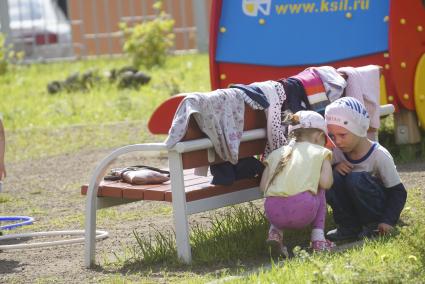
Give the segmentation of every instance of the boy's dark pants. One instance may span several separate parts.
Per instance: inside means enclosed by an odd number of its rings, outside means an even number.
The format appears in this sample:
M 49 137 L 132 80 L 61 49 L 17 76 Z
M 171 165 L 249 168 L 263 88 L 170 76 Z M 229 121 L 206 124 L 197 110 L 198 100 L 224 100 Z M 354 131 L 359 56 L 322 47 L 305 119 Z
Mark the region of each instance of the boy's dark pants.
M 380 222 L 385 208 L 386 195 L 385 188 L 380 181 L 369 173 L 365 172 L 353 172 L 344 176 L 334 170 L 333 174 L 334 180 L 333 186 L 326 193 L 326 199 L 328 204 L 332 207 L 334 220 L 338 227 L 354 231 L 360 231 L 363 226 Z

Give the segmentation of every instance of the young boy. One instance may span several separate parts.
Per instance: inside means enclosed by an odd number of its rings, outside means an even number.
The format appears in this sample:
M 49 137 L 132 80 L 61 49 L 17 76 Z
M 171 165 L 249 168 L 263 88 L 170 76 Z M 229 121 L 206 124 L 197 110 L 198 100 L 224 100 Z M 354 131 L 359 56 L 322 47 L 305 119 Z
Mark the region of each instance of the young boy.
M 326 200 L 333 210 L 334 220 L 338 228 L 327 232 L 327 238 L 333 241 L 366 237 L 370 237 L 377 233 L 382 234 L 388 234 L 397 222 L 406 200 L 407 193 L 401 181 L 391 154 L 382 146 L 376 142 L 373 142 L 367 138 L 367 131 L 369 127 L 369 116 L 364 106 L 356 99 L 349 97 L 343 97 L 326 106 L 325 115 L 329 135 L 337 147 L 333 150 L 333 166 L 334 184 L 326 193 Z

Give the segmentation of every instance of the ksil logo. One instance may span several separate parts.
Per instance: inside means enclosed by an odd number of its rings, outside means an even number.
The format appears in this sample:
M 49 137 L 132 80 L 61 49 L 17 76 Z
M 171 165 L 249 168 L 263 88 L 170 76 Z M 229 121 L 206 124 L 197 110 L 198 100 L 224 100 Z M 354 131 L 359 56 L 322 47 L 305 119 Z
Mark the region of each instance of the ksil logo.
M 267 16 L 270 15 L 271 5 L 271 1 L 273 0 L 243 0 L 242 4 L 242 8 L 244 13 L 249 16 L 256 16 L 260 13 Z

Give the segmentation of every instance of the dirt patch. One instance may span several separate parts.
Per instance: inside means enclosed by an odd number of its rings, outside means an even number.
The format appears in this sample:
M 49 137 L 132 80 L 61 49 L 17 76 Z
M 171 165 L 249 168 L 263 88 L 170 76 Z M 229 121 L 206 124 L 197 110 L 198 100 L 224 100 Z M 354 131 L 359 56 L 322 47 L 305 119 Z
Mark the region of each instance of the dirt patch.
M 163 230 L 172 229 L 171 209 L 169 203 L 149 202 L 137 202 L 116 207 L 107 211 L 102 212 L 106 217 L 102 218 L 97 228 L 107 230 L 110 234 L 109 238 L 97 243 L 97 262 L 102 265 L 93 270 L 85 269 L 83 261 L 84 249 L 83 244 L 78 244 L 48 248 L 6 251 L 0 253 L 0 283 L 32 283 L 38 281 L 61 283 L 76 283 L 99 282 L 106 278 L 110 279 L 117 275 L 118 279 L 122 272 L 104 265 L 105 260 L 112 258 L 114 252 L 122 254 L 125 246 L 135 245 L 135 240 L 131 230 L 136 229 L 140 232 L 149 232 L 153 224 Z M 36 218 L 36 225 L 13 231 L 11 233 L 47 230 L 83 229 L 83 216 L 85 201 L 84 197 L 80 196 L 79 186 L 87 182 L 91 173 L 97 164 L 110 150 L 98 150 L 94 151 L 83 151 L 67 155 L 63 155 L 36 160 L 8 164 L 8 178 L 4 185 L 4 195 L 10 200 L 0 204 L 1 215 L 27 215 Z M 400 165 L 398 169 L 407 188 L 425 188 L 425 162 L 416 162 Z M 166 166 L 166 158 L 162 155 L 157 153 L 152 156 L 130 155 L 114 164 L 116 166 L 125 166 L 139 164 L 147 164 L 155 166 Z M 145 277 L 153 282 L 168 282 L 167 277 L 183 275 L 188 278 L 187 271 L 163 272 L 166 270 L 148 271 L 141 269 L 140 273 L 144 275 L 134 274 L 135 280 Z M 197 214 L 191 217 L 191 222 L 205 220 L 205 214 Z M 217 267 L 210 267 L 200 271 L 193 271 L 188 273 L 199 273 L 214 272 Z

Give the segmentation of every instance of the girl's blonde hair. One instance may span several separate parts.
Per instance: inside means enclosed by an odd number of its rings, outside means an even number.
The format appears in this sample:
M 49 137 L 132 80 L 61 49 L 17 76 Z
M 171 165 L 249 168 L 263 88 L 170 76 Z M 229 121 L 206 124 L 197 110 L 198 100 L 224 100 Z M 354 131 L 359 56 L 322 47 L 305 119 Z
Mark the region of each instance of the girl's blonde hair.
M 313 128 L 299 128 L 294 130 L 288 135 L 289 141 L 287 145 L 289 149 L 282 151 L 282 155 L 278 163 L 272 176 L 266 186 L 266 192 L 269 187 L 274 181 L 277 175 L 281 172 L 291 159 L 293 150 L 296 142 L 308 141 L 312 136 L 313 134 L 319 132 L 317 131 L 323 132 L 319 129 Z M 300 119 L 298 115 L 290 113 L 285 116 L 283 123 L 291 125 L 296 125 L 300 123 Z

